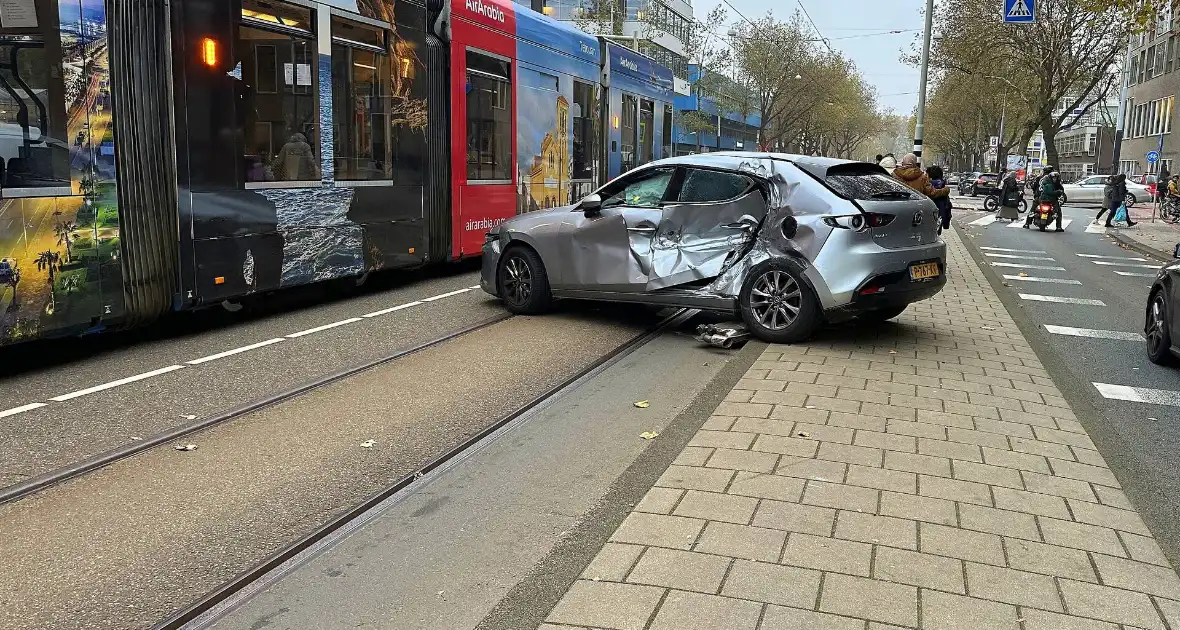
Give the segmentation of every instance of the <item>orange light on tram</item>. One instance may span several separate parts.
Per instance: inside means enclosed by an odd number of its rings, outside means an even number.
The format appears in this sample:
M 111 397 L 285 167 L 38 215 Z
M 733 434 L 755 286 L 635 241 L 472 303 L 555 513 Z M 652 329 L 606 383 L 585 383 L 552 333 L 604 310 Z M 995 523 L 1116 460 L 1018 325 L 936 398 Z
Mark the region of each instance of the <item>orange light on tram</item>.
M 202 39 L 201 48 L 201 59 L 204 64 L 210 68 L 214 68 L 218 65 L 219 59 L 218 43 L 214 39 L 206 37 Z
M 620 120 L 618 115 L 614 115 L 613 117 L 612 115 L 612 125 L 614 129 L 618 129 L 620 126 Z

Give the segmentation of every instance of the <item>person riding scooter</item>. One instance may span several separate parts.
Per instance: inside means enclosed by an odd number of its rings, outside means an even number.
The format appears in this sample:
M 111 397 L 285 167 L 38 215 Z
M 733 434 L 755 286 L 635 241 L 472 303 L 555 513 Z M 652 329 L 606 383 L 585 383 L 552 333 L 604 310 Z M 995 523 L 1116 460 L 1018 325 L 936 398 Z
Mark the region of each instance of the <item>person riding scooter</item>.
M 1064 193 L 1064 189 L 1058 172 L 1054 171 L 1041 178 L 1040 190 L 1038 196 L 1038 202 L 1052 203 L 1056 216 L 1055 218 L 1056 224 L 1055 232 L 1063 232 L 1060 199 Z M 1029 230 L 1035 213 L 1029 212 L 1023 227 Z

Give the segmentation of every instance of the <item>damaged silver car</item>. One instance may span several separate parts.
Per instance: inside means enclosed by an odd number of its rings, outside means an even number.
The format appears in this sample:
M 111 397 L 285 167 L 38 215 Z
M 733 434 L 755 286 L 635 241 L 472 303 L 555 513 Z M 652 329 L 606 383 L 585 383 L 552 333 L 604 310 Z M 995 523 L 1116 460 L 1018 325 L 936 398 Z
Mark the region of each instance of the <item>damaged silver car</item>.
M 851 319 L 878 321 L 895 318 L 911 303 L 934 296 L 946 283 L 946 246 L 939 236 L 936 205 L 870 163 L 782 154 L 724 152 L 662 159 L 626 173 L 574 205 L 516 216 L 488 232 L 483 252 L 481 288 L 500 298 L 513 313 L 530 314 L 545 312 L 556 297 L 686 307 L 738 316 L 754 336 L 765 341 L 784 343 L 806 340 L 820 325 Z

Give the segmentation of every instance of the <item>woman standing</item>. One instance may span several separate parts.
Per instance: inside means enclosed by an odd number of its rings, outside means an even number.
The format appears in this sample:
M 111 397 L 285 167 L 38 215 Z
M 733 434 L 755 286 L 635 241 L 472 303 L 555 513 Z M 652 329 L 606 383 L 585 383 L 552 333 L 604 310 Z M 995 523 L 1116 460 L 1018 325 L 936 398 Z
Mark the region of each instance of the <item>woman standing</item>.
M 1095 218 L 1094 223 L 1096 223 L 1102 218 L 1103 214 L 1107 215 L 1105 224 L 1107 228 L 1113 227 L 1112 221 L 1120 205 L 1124 204 L 1127 194 L 1125 174 L 1117 174 L 1108 177 L 1104 190 L 1102 209 Z M 1137 223 L 1131 221 L 1128 212 L 1128 227 L 1133 226 Z

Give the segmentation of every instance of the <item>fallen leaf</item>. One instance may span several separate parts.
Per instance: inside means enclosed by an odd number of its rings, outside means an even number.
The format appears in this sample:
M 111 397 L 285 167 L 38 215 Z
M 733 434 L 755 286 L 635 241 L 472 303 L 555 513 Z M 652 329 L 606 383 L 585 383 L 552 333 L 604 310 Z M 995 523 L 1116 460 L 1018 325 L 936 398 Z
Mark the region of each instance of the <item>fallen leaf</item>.
M 810 437 L 810 436 L 809 432 L 803 431 L 801 431 L 797 433 L 798 438 L 799 437 L 805 437 L 803 438 Z
M 814 409 L 817 408 L 813 405 L 805 405 L 805 408 L 808 409 Z
M 131 439 L 135 441 L 142 441 L 143 437 L 133 436 L 129 439 Z
M 643 400 L 644 401 L 639 401 L 634 403 L 635 408 L 642 408 L 640 409 L 648 408 L 650 405 L 649 401 Z
M 1158 418 L 1150 417 L 1146 420 L 1158 422 Z
M 189 444 L 181 445 L 179 444 L 174 446 L 174 450 L 188 452 L 197 450 L 198 446 L 194 444 Z
M 359 444 L 363 448 L 371 448 L 375 445 L 375 441 L 371 439 L 369 439 Z
M 897 354 L 897 351 L 893 350 L 891 350 L 890 349 L 889 354 Z
M 181 417 L 187 420 L 194 420 L 198 417 L 196 415 L 186 414 L 182 414 Z
M 993 331 L 998 330 L 994 327 L 985 325 L 980 327 L 983 330 Z
M 648 431 L 640 434 L 641 439 L 650 440 L 656 438 L 659 434 L 658 432 Z
M 1020 277 L 1028 277 L 1028 274 L 1025 272 L 1021 271 L 1019 274 Z

